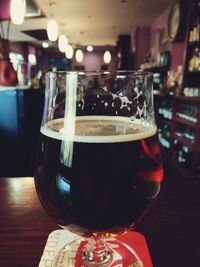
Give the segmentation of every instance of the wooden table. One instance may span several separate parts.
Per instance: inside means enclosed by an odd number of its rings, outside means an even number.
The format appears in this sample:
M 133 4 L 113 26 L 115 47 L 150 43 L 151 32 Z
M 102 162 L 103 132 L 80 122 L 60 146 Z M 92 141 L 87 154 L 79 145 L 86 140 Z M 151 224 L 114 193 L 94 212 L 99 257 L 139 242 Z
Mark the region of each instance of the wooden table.
M 145 218 L 138 228 L 138 231 L 142 232 L 146 238 L 154 265 L 154 267 L 200 267 L 200 181 L 172 177 L 165 180 L 160 196 L 155 206 Z M 37 267 L 48 235 L 53 230 L 58 228 L 55 223 L 51 220 L 41 206 L 35 191 L 34 182 L 33 178 L 28 177 L 22 178 L 0 178 L 0 267 Z

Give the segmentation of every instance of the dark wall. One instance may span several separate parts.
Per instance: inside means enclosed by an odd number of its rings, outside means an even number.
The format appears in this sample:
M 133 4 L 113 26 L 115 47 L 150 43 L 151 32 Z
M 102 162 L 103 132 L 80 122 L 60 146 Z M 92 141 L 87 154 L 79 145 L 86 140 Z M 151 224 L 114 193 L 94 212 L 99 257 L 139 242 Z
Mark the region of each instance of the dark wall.
M 29 176 L 33 175 L 34 168 L 35 156 L 37 145 L 40 126 L 43 108 L 44 95 L 40 90 L 34 89 L 23 90 L 17 89 L 8 89 L 6 90 L 0 90 L 0 176 Z

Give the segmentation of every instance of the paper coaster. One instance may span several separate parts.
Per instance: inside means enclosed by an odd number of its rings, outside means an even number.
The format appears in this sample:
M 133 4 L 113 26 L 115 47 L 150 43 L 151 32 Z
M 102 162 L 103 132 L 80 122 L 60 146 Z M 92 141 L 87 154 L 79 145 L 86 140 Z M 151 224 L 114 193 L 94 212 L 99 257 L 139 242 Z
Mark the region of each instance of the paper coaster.
M 66 230 L 55 230 L 49 235 L 38 267 L 89 267 L 84 262 L 82 258 L 82 250 L 85 245 L 87 241 L 83 238 L 76 234 L 70 232 Z M 120 235 L 116 237 L 110 237 L 106 238 L 106 243 L 109 248 L 114 252 L 110 266 L 115 267 L 153 267 L 149 252 L 146 241 L 144 236 L 137 232 L 127 232 L 126 234 Z M 59 253 L 64 247 L 64 253 Z

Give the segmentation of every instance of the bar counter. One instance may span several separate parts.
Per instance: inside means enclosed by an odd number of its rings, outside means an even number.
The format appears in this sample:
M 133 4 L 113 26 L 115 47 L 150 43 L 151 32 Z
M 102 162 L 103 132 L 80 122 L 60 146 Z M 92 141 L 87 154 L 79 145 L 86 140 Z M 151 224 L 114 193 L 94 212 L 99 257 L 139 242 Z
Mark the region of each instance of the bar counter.
M 145 235 L 149 248 L 154 267 L 173 267 L 177 266 L 186 267 L 191 266 L 196 267 L 200 267 L 200 181 L 187 178 L 187 179 L 169 176 L 164 180 L 160 195 L 156 204 L 136 230 Z M 35 189 L 33 177 L 20 177 L 18 178 L 0 178 L 0 267 L 37 267 L 44 248 L 45 243 L 50 232 L 59 228 L 50 218 L 43 209 L 39 201 Z

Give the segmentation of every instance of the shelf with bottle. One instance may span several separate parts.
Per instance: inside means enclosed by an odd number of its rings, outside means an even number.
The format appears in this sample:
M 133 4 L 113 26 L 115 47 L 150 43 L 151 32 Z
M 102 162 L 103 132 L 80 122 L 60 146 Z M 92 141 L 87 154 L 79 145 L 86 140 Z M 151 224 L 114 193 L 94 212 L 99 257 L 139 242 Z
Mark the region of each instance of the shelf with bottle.
M 170 98 L 166 96 L 164 97 L 163 95 L 159 94 L 160 95 L 155 95 L 154 98 L 155 109 L 156 117 L 156 121 L 159 128 L 163 127 L 163 123 L 170 125 L 172 117 L 172 113 L 171 100 Z M 160 105 L 160 100 L 162 103 L 162 105 Z
M 167 136 L 167 133 L 161 131 L 163 130 L 159 129 L 158 130 L 158 138 L 160 143 L 162 147 L 168 150 L 169 150 L 171 145 L 170 141 Z
M 158 131 L 158 135 L 159 141 L 162 146 L 163 147 L 167 149 L 170 149 L 171 143 L 171 125 L 167 123 L 166 124 L 163 120 L 163 124 L 159 126 Z
M 188 42 L 190 43 L 196 41 L 200 41 L 200 1 L 198 0 L 192 0 L 191 3 L 191 14 L 190 23 L 189 38 Z
M 192 156 L 193 153 L 189 146 L 184 144 L 184 146 L 178 139 L 174 139 L 173 141 L 172 148 L 172 158 L 177 161 L 177 163 L 181 165 L 186 168 L 191 166 Z
M 184 101 L 185 98 L 185 101 L 189 101 L 198 102 L 200 103 L 200 87 L 185 87 L 183 90 L 183 96 L 180 96 L 180 101 L 182 97 Z
M 165 119 L 171 120 L 172 118 L 172 105 L 170 97 L 165 96 L 161 95 L 158 96 L 162 96 L 161 102 L 162 100 L 162 106 L 159 106 L 158 109 L 158 114 L 159 114 Z M 158 101 L 160 101 L 159 99 Z M 156 99 L 156 96 L 155 97 Z
M 173 118 L 174 120 L 187 125 L 194 127 L 196 127 L 196 124 L 198 120 L 198 105 L 193 103 L 181 102 L 177 103 L 177 99 L 175 102 L 175 105 L 176 103 L 174 110 Z
M 193 49 L 189 58 L 188 67 L 188 72 L 200 72 L 200 47 L 197 47 L 193 48 Z
M 193 160 L 198 150 L 200 154 L 200 97 L 180 96 L 174 96 L 172 95 L 164 96 L 158 95 L 160 96 L 155 96 L 155 102 L 157 106 L 157 110 L 156 117 L 159 117 L 159 122 L 158 131 L 159 139 L 163 153 L 168 155 L 166 156 L 172 159 L 173 164 L 179 172 L 183 173 L 187 176 L 194 174 L 194 164 Z M 163 113 L 165 114 L 163 117 Z
M 191 151 L 192 150 L 193 150 L 195 142 L 196 133 L 194 128 L 189 126 L 187 126 L 180 124 L 181 125 L 176 126 L 174 130 L 173 137 L 173 139 L 177 139 L 182 145 L 185 145 L 189 147 Z
M 166 84 L 166 94 L 172 95 L 175 96 L 180 95 L 182 90 L 183 76 L 183 66 L 181 65 L 179 65 L 176 71 L 172 70 L 168 71 L 167 75 Z
M 192 2 L 192 6 L 190 22 L 189 28 L 188 41 L 188 54 L 187 58 L 188 64 L 187 70 L 190 72 L 200 72 L 200 1 L 190 1 Z
M 200 40 L 200 17 L 196 16 L 194 16 L 192 20 L 192 25 L 189 32 L 189 38 L 188 43 L 196 46 L 197 45 L 199 44 Z
M 170 108 L 165 107 L 161 107 L 158 109 L 158 113 L 163 117 L 163 119 L 170 121 L 172 118 L 172 109 Z
M 175 122 L 181 123 L 187 126 L 189 126 L 195 128 L 196 128 L 196 123 L 194 123 L 190 121 L 184 119 L 174 116 L 173 119 L 174 123 Z
M 181 136 L 177 136 L 175 133 L 175 139 L 181 143 L 181 144 L 186 146 L 190 148 L 190 150 L 193 150 L 194 144 L 193 142 L 195 141 L 191 141 Z
M 185 44 L 185 52 L 183 58 L 183 66 L 178 66 L 177 71 L 171 69 L 167 74 L 164 93 L 154 97 L 157 108 L 156 118 L 158 116 L 159 126 L 159 138 L 164 155 L 173 166 L 181 173 L 191 177 L 195 177 L 195 168 L 198 156 L 200 159 L 200 0 L 193 0 L 189 2 L 187 22 L 187 35 Z M 166 106 L 166 100 L 168 104 Z

